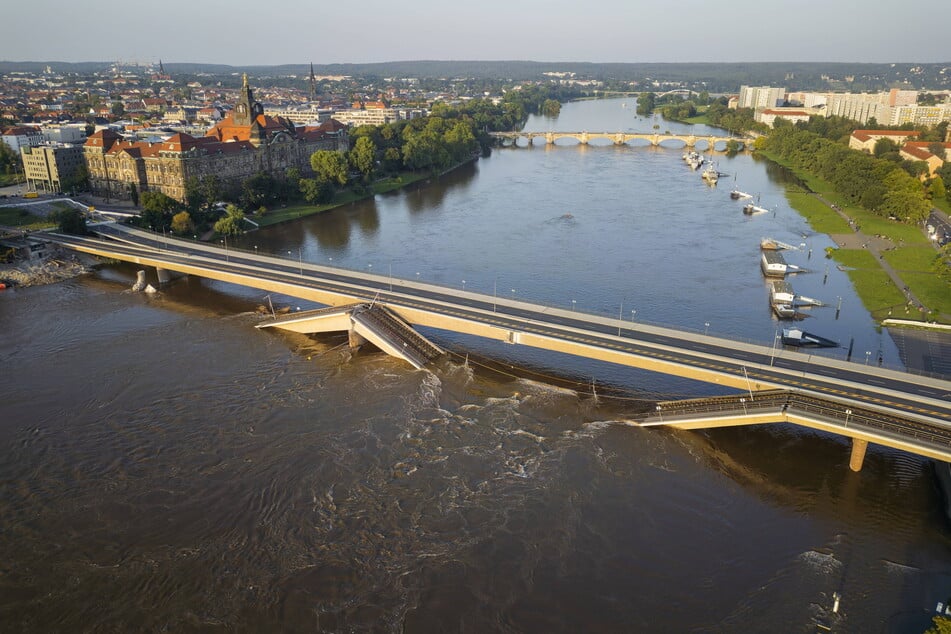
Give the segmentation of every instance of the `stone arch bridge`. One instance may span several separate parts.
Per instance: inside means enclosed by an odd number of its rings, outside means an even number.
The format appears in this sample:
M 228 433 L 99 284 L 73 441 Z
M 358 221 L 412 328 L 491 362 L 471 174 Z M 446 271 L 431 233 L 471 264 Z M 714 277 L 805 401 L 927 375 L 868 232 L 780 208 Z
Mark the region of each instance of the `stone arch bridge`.
M 713 148 L 716 143 L 734 141 L 745 147 L 750 140 L 743 137 L 708 135 L 643 133 L 613 132 L 589 132 L 585 131 L 575 132 L 526 132 L 516 131 L 514 132 L 493 132 L 489 134 L 500 143 L 510 141 L 514 144 L 520 139 L 526 139 L 529 146 L 534 145 L 537 139 L 543 139 L 547 145 L 553 144 L 560 139 L 573 139 L 584 146 L 595 140 L 607 140 L 616 145 L 623 145 L 635 140 L 647 141 L 651 146 L 657 146 L 666 141 L 680 141 L 687 147 L 693 148 L 701 141 L 705 141 L 709 149 Z

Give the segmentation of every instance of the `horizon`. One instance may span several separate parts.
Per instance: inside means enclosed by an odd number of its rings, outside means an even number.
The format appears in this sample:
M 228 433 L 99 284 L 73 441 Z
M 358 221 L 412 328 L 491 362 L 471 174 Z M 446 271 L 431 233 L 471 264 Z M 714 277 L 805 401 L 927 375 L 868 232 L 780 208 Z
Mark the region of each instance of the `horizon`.
M 917 4 L 914 37 L 895 35 L 896 12 L 883 0 L 871 0 L 862 6 L 859 25 L 854 8 L 816 0 L 805 0 L 783 12 L 755 0 L 734 0 L 727 12 L 699 0 L 685 0 L 673 10 L 645 0 L 608 0 L 580 5 L 532 2 L 515 4 L 494 0 L 452 7 L 451 12 L 434 0 L 420 0 L 411 14 L 387 2 L 368 0 L 360 6 L 360 15 L 316 11 L 305 0 L 284 0 L 262 17 L 259 4 L 237 0 L 224 9 L 177 0 L 167 0 L 159 13 L 148 7 L 111 0 L 96 2 L 95 12 L 83 4 L 63 5 L 55 0 L 33 0 L 29 12 L 58 16 L 37 29 L 12 29 L 7 36 L 2 57 L 29 60 L 161 60 L 168 63 L 220 64 L 240 67 L 297 64 L 379 64 L 397 61 L 535 61 L 548 64 L 703 63 L 688 60 L 715 55 L 720 63 L 938 63 L 947 57 L 945 27 L 951 17 L 951 5 L 945 0 L 922 0 Z M 894 55 L 911 61 L 893 61 Z

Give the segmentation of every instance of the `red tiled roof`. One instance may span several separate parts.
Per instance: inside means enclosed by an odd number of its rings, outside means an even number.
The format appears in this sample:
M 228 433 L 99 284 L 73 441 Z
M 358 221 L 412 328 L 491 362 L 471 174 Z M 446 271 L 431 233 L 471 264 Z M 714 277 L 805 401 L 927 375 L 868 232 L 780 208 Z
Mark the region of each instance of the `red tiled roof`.
M 917 137 L 919 132 L 915 131 L 889 130 L 855 130 L 852 134 L 852 136 L 861 141 L 865 142 L 877 137 L 887 137 L 891 136 L 900 137 Z

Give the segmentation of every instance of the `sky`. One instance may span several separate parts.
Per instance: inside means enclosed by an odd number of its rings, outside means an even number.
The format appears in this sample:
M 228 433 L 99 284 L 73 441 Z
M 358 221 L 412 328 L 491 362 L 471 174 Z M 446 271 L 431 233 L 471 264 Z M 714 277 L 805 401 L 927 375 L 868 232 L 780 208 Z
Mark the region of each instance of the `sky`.
M 317 3 L 312 0 L 272 0 L 268 2 L 196 0 L 65 2 L 61 0 L 33 0 L 20 4 L 22 12 L 5 11 L 8 27 L 20 17 L 29 28 L 5 28 L 0 43 L 0 61 L 45 61 L 202 62 L 240 66 L 315 63 L 355 63 L 412 60 L 521 60 L 561 62 L 728 62 L 803 61 L 901 63 L 951 62 L 947 34 L 951 19 L 951 0 L 918 0 L 907 5 L 884 0 L 799 0 L 790 3 L 771 0 L 448 0 L 360 0 Z

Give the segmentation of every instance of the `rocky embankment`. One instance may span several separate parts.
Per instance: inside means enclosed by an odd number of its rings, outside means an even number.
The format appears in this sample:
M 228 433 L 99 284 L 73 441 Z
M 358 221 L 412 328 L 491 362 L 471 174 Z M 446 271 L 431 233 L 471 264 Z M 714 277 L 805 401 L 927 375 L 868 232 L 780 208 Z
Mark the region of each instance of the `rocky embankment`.
M 21 261 L 10 264 L 0 265 L 0 280 L 8 285 L 24 287 L 55 283 L 90 272 L 92 263 L 77 255 L 63 250 L 56 250 L 47 257 L 39 261 Z

